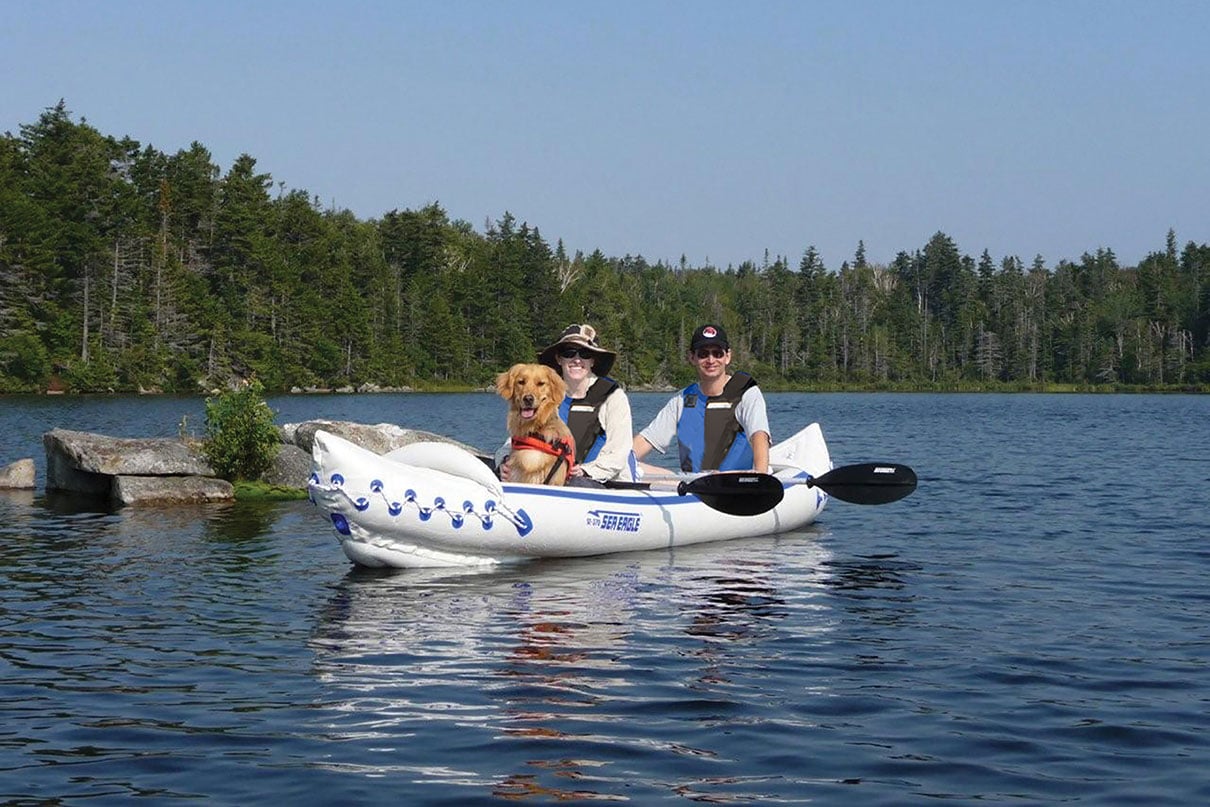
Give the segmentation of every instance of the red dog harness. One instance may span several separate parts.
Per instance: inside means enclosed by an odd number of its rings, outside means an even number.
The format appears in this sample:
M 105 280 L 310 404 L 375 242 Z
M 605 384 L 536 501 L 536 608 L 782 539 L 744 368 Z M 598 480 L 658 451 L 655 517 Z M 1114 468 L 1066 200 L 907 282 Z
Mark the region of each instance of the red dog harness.
M 552 466 L 544 482 L 545 485 L 551 480 L 559 467 L 560 462 L 566 462 L 569 476 L 574 466 L 575 449 L 573 441 L 566 439 L 553 439 L 549 441 L 543 439 L 537 435 L 533 434 L 520 437 L 511 437 L 511 450 L 535 450 L 560 458 Z

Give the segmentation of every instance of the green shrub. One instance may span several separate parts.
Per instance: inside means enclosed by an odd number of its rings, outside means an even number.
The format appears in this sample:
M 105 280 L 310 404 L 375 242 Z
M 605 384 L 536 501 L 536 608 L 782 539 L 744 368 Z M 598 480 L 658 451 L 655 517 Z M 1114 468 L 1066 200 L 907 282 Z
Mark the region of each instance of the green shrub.
M 231 481 L 256 479 L 270 467 L 280 447 L 280 438 L 273 420 L 275 415 L 263 398 L 263 386 L 254 380 L 238 389 L 225 392 L 216 399 L 207 398 L 205 406 L 206 436 L 202 451 L 218 476 Z
M 0 378 L 10 377 L 15 383 L 4 387 L 31 389 L 44 388 L 51 371 L 51 363 L 48 352 L 39 339 L 31 334 L 25 333 L 15 333 L 0 339 Z

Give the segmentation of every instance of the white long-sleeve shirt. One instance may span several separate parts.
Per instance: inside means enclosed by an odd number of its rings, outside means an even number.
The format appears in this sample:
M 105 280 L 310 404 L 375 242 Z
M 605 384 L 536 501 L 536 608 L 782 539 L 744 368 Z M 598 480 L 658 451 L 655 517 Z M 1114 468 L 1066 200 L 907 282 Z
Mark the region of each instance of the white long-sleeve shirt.
M 605 399 L 598 411 L 598 416 L 606 436 L 605 442 L 595 459 L 580 466 L 584 474 L 597 481 L 603 482 L 613 480 L 634 481 L 631 472 L 631 456 L 633 444 L 633 427 L 630 403 L 625 391 L 619 387 Z M 590 382 L 595 383 L 595 377 Z

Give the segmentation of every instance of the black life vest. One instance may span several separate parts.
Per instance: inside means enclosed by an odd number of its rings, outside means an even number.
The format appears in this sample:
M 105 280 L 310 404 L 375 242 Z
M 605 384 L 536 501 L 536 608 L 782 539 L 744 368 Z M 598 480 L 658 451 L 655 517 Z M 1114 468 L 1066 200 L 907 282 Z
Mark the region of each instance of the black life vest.
M 735 409 L 747 389 L 758 384 L 748 373 L 739 372 L 733 375 L 719 395 L 703 398 L 696 383 L 685 389 L 682 417 L 678 427 L 678 439 L 682 448 L 682 469 L 688 472 L 707 470 L 733 470 L 751 467 L 752 459 L 751 447 L 746 440 L 735 442 L 743 430 L 735 414 Z
M 607 377 L 599 377 L 590 388 L 583 399 L 566 399 L 568 408 L 565 414 L 565 420 L 572 433 L 576 447 L 575 461 L 578 465 L 596 458 L 605 442 L 605 432 L 599 417 L 599 411 L 604 402 L 619 386 L 617 382 Z

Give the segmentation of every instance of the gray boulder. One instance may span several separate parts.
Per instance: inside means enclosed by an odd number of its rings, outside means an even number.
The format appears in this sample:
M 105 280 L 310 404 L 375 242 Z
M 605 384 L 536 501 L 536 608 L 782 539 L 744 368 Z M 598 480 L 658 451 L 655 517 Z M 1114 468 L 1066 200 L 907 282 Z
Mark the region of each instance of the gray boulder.
M 36 471 L 34 461 L 28 458 L 19 460 L 5 466 L 0 467 L 0 489 L 17 489 L 21 490 L 34 488 Z
M 293 444 L 286 444 L 281 446 L 270 468 L 262 474 L 261 481 L 274 486 L 306 489 L 311 472 L 312 458 L 308 452 Z
M 279 427 L 283 445 L 273 465 L 261 478 L 266 483 L 285 487 L 306 488 L 310 476 L 315 432 L 321 430 L 339 436 L 378 454 L 385 454 L 398 448 L 418 442 L 442 442 L 454 445 L 480 457 L 479 451 L 474 447 L 439 434 L 420 430 L 408 429 L 390 423 L 368 424 L 346 421 L 314 420 L 301 423 L 286 424 Z
M 289 424 L 283 428 L 283 435 L 292 435 L 292 442 L 310 455 L 313 447 L 315 431 L 322 430 L 343 438 L 377 454 L 385 454 L 398 448 L 418 442 L 442 442 L 455 445 L 473 454 L 479 455 L 479 451 L 474 447 L 435 433 L 403 428 L 393 424 L 382 423 L 373 425 L 344 421 L 315 420 L 297 424 Z

